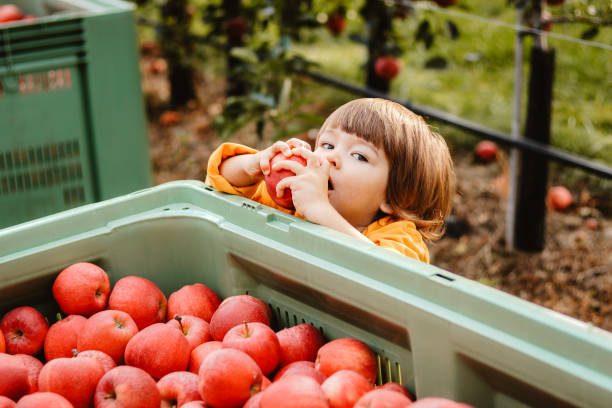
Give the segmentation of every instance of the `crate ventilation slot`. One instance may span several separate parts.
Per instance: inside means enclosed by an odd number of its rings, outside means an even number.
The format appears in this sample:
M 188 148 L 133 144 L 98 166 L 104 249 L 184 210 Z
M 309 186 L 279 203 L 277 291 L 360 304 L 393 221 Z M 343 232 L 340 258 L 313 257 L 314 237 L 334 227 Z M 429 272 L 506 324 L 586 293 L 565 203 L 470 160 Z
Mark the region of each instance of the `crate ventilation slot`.
M 10 195 L 38 189 L 59 186 L 64 187 L 63 191 L 64 205 L 71 206 L 85 202 L 85 193 L 83 185 L 83 171 L 81 161 L 81 151 L 78 140 L 72 140 L 64 142 L 47 144 L 9 151 L 0 151 L 0 195 Z

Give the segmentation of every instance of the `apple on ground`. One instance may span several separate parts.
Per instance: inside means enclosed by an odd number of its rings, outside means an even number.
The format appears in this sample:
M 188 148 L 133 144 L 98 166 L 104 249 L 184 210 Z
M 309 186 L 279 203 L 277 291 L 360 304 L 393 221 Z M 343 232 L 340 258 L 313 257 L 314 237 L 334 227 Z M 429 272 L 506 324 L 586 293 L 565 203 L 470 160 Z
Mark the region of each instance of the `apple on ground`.
M 276 381 L 281 378 L 285 376 L 298 375 L 307 376 L 312 378 L 320 384 L 322 384 L 328 377 L 322 373 L 315 368 L 315 363 L 310 361 L 295 361 L 285 366 L 278 371 L 274 377 L 273 381 Z
M 6 396 L 0 395 L 0 408 L 13 408 L 16 406 L 16 402 Z
M 177 291 L 170 294 L 167 305 L 167 318 L 169 322 L 177 314 L 182 316 L 189 315 L 198 317 L 209 323 L 213 314 L 221 303 L 219 296 L 204 284 L 198 283 L 191 285 L 185 285 Z
M 6 352 L 10 354 L 26 354 L 33 355 L 37 353 L 42 349 L 48 329 L 48 324 L 43 315 L 35 309 L 29 306 L 22 306 L 10 310 L 2 319 L 0 323 L 0 329 L 4 335 L 6 346 Z
M 104 374 L 104 370 L 99 362 L 95 359 L 83 357 L 84 358 L 57 358 L 46 363 L 40 371 L 39 380 L 39 390 L 43 392 L 53 392 L 62 395 L 73 404 L 75 408 L 87 408 L 92 405 L 94 393 L 97 384 Z
M 58 408 L 74 408 L 74 406 L 63 396 L 53 392 L 37 392 L 20 398 L 15 408 L 51 408 L 49 407 Z
M 142 369 L 130 366 L 118 366 L 107 372 L 100 380 L 96 388 L 94 398 L 94 404 L 95 408 L 159 408 L 161 403 L 161 398 L 154 379 Z
M 321 387 L 328 400 L 330 408 L 352 408 L 361 396 L 373 389 L 373 385 L 362 375 L 350 370 L 341 370 L 336 372 L 324 381 Z
M 68 358 L 73 356 L 73 350 L 77 348 L 78 335 L 83 331 L 87 318 L 81 315 L 70 315 L 59 320 L 50 326 L 44 341 L 44 354 L 47 361 L 57 358 L 62 357 Z
M 400 73 L 401 65 L 400 60 L 391 56 L 382 56 L 377 58 L 374 64 L 374 70 L 377 75 L 385 80 L 389 81 L 396 77 Z
M 263 376 L 261 370 L 257 364 L 248 354 L 236 349 L 226 348 L 212 352 L 202 363 L 199 373 L 199 391 L 202 398 L 207 404 L 217 408 L 241 407 L 251 396 L 261 390 Z
M 173 319 L 168 321 L 166 324 L 181 331 L 188 342 L 190 352 L 198 346 L 211 340 L 209 324 L 203 319 L 198 317 L 186 315 L 180 315 L 176 314 Z
M 77 342 L 77 350 L 82 351 L 93 349 L 102 351 L 112 357 L 117 365 L 121 363 L 123 359 L 126 346 L 129 341 L 138 331 L 136 324 L 128 313 L 118 310 L 105 310 L 92 315 L 86 322 Z
M 286 160 L 294 161 L 306 167 L 307 162 L 302 156 L 294 155 L 287 157 L 282 153 L 277 153 L 270 161 L 270 172 L 264 178 L 267 190 L 273 201 L 280 206 L 289 209 L 294 209 L 291 190 L 286 188 L 282 195 L 283 196 L 278 196 L 276 190 L 277 184 L 283 179 L 287 177 L 295 176 L 295 173 L 286 169 L 275 169 L 273 168 L 276 163 Z
M 398 392 L 386 389 L 375 389 L 368 392 L 361 396 L 354 406 L 354 408 L 404 408 L 409 406 L 412 407 L 412 401 L 406 396 Z
M 72 265 L 64 269 L 56 278 L 52 287 L 53 295 L 63 313 L 68 315 L 77 314 L 89 316 L 105 309 L 110 291 L 110 282 L 107 273 L 101 268 L 93 263 L 81 262 Z
M 0 6 L 0 23 L 3 23 L 21 20 L 24 16 L 22 12 L 16 5 L 12 4 L 6 4 Z
M 297 361 L 315 361 L 318 350 L 325 342 L 323 337 L 319 331 L 311 324 L 304 323 L 298 325 L 283 329 L 276 333 L 280 347 L 280 357 L 279 366 L 283 367 L 290 363 Z
M 257 322 L 249 323 L 245 322 L 234 327 L 227 332 L 222 341 L 224 348 L 231 348 L 243 351 L 253 358 L 253 359 L 259 366 L 264 376 L 274 371 L 278 365 L 280 354 L 280 348 L 278 339 L 275 332 L 268 325 Z
M 564 210 L 570 206 L 573 202 L 573 198 L 571 194 L 567 188 L 563 186 L 555 186 L 550 188 L 547 195 L 547 203 L 549 207 L 553 210 L 560 211 Z
M 187 340 L 181 331 L 164 323 L 156 323 L 145 328 L 132 337 L 125 348 L 125 364 L 140 368 L 156 379 L 159 379 L 171 372 L 178 371 L 185 371 L 188 366 L 191 350 Z
M 315 368 L 328 377 L 338 371 L 345 369 L 352 370 L 364 376 L 370 383 L 374 384 L 377 376 L 377 367 L 376 358 L 374 354 L 365 343 L 353 338 L 341 338 L 328 342 L 319 349 L 315 363 Z
M 475 408 L 468 404 L 457 402 L 449 399 L 438 397 L 427 397 L 418 400 L 411 404 L 409 408 Z
M 208 341 L 210 342 L 203 343 L 192 350 L 189 365 L 189 371 L 198 375 L 201 364 L 208 355 L 217 350 L 223 348 L 223 343 L 219 341 Z
M 310 377 L 298 375 L 292 375 L 280 379 L 272 383 L 263 393 L 260 403 L 260 408 L 328 408 L 329 406 L 325 395 L 319 383 Z
M 110 294 L 108 304 L 108 309 L 124 311 L 132 317 L 139 330 L 155 323 L 161 323 L 166 321 L 167 301 L 166 297 L 156 284 L 145 278 L 137 276 L 127 276 L 117 281 Z
M 199 379 L 198 375 L 190 372 L 182 371 L 177 371 L 168 374 L 163 377 L 157 382 L 157 386 L 161 399 L 161 408 L 166 408 L 181 407 L 188 402 L 202 400 L 198 388 Z
M 212 339 L 218 341 L 222 341 L 226 333 L 232 328 L 245 322 L 259 322 L 270 326 L 271 314 L 268 306 L 261 300 L 247 294 L 228 297 L 221 303 L 211 318 L 210 325 L 210 330 Z
M 80 352 L 75 356 L 78 358 L 86 357 L 91 358 L 99 362 L 105 373 L 117 366 L 114 359 L 107 354 L 101 351 L 97 350 L 87 350 Z
M 28 370 L 19 359 L 12 355 L 4 354 L 0 354 L 0 395 L 16 401 L 22 396 L 28 393 L 30 389 Z
M 28 372 L 28 377 L 29 389 L 28 394 L 38 391 L 38 380 L 40 372 L 44 364 L 38 359 L 30 355 L 24 354 L 15 354 L 14 357 L 18 359 L 24 366 Z
M 494 159 L 495 159 L 497 154 L 498 150 L 497 144 L 488 140 L 484 140 L 480 142 L 475 146 L 475 151 L 476 155 L 480 161 L 485 162 L 489 162 Z

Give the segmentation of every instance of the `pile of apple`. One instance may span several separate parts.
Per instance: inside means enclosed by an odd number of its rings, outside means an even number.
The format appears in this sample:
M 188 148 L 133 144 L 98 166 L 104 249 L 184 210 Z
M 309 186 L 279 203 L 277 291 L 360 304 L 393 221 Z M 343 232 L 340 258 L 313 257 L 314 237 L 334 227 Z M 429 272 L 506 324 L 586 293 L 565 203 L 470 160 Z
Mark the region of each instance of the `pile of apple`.
M 0 5 L 0 25 L 7 23 L 18 22 L 32 22 L 36 21 L 36 16 L 24 14 L 16 5 L 12 4 L 6 4 L 4 5 Z
M 275 332 L 270 326 L 272 313 L 266 303 L 248 294 L 231 296 L 223 300 L 204 284 L 185 285 L 167 298 L 153 282 L 142 277 L 128 276 L 118 280 L 112 290 L 107 272 L 92 263 L 76 263 L 63 270 L 53 282 L 53 295 L 65 316 L 49 326 L 44 316 L 32 306 L 21 306 L 11 310 L 0 320 L 0 408 L 84 408 L 233 407 L 258 408 L 309 407 L 368 407 L 459 408 L 467 405 L 441 398 L 425 398 L 412 403 L 410 394 L 398 383 L 389 383 L 376 387 L 377 365 L 375 355 L 365 343 L 353 338 L 340 338 L 326 343 L 318 330 L 310 324 L 301 324 Z

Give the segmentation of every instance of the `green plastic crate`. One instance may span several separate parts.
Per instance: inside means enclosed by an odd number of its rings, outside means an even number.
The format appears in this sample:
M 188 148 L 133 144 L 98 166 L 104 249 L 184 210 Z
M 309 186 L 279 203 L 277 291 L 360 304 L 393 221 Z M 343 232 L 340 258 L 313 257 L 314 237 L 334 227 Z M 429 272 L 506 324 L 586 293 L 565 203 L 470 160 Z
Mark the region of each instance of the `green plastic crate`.
M 113 0 L 0 0 L 0 4 L 14 3 L 26 13 L 37 15 L 35 23 L 16 23 L 0 25 L 0 228 L 67 209 L 128 193 L 152 185 L 143 97 L 141 90 L 136 37 L 132 4 Z
M 52 281 L 62 269 L 73 263 L 84 261 L 97 263 L 109 273 L 112 283 L 127 275 L 141 275 L 157 283 L 167 296 L 187 283 L 202 282 L 224 297 L 247 292 L 268 302 L 274 312 L 277 329 L 303 322 L 314 323 L 328 340 L 346 336 L 358 338 L 370 345 L 380 358 L 379 382 L 400 381 L 419 397 L 436 395 L 470 403 L 477 407 L 612 407 L 612 334 L 597 328 L 430 265 L 424 264 L 240 197 L 219 193 L 197 181 L 173 182 L 0 230 L 0 314 L 18 305 L 35 304 L 52 319 L 57 310 L 51 294 Z

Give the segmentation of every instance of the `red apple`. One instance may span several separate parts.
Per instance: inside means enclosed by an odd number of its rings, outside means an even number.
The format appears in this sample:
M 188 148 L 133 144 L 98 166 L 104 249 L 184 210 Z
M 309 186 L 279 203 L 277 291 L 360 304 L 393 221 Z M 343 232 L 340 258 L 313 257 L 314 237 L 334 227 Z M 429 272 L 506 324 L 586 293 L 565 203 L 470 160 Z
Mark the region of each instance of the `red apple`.
M 328 408 L 329 406 L 320 384 L 313 379 L 309 377 L 297 375 L 284 377 L 272 383 L 263 393 L 260 403 L 260 408 Z
M 293 172 L 285 169 L 273 170 L 272 167 L 277 163 L 284 160 L 291 160 L 301 164 L 301 165 L 306 166 L 307 162 L 302 156 L 294 155 L 287 157 L 283 153 L 279 153 L 270 160 L 270 172 L 265 177 L 265 182 L 268 193 L 274 202 L 275 202 L 280 206 L 289 209 L 294 209 L 292 198 L 292 194 L 290 189 L 285 189 L 281 197 L 277 196 L 276 189 L 277 184 L 283 179 L 287 177 L 296 176 Z
M 92 315 L 85 324 L 83 330 L 79 336 L 77 342 L 77 348 L 79 351 L 92 350 L 99 350 L 104 352 L 114 359 L 117 364 L 121 363 L 127 343 L 138 331 L 136 324 L 129 314 L 125 312 L 117 310 L 105 310 Z
M 5 353 L 6 351 L 6 347 L 5 338 L 3 333 L 0 329 L 0 353 Z
M 94 359 L 84 357 L 82 358 L 57 358 L 46 363 L 40 372 L 38 383 L 40 392 L 53 392 L 61 395 L 71 402 L 75 408 L 89 408 L 92 404 L 96 386 L 104 374 L 104 370 L 99 362 Z
M 261 369 L 263 374 L 267 375 L 273 371 L 277 367 L 280 356 L 280 348 L 278 340 L 274 331 L 266 324 L 255 322 L 249 323 L 245 322 L 244 324 L 237 325 L 226 333 L 222 342 L 224 348 L 234 348 L 246 352 L 254 359 Z
M 549 207 L 553 210 L 560 211 L 564 210 L 570 206 L 573 202 L 573 198 L 571 194 L 568 189 L 562 186 L 556 186 L 549 189 L 547 196 L 547 203 Z
M 155 382 L 153 378 L 143 370 L 136 367 L 126 366 L 118 366 L 107 372 L 100 380 L 96 388 L 94 398 L 94 408 L 159 408 L 161 403 L 161 398 Z
M 239 41 L 242 39 L 248 28 L 248 25 L 243 17 L 239 16 L 229 19 L 224 22 L 224 27 L 227 32 L 229 39 L 234 42 Z
M 29 389 L 28 394 L 38 391 L 38 382 L 39 374 L 43 366 L 42 362 L 36 358 L 30 355 L 24 354 L 15 354 L 14 357 L 18 359 L 24 366 L 28 372 L 28 377 Z
M 329 15 L 328 19 L 326 23 L 326 26 L 330 33 L 336 36 L 340 35 L 345 29 L 346 23 L 345 17 L 337 13 Z
M 0 23 L 4 23 L 8 22 L 21 20 L 24 16 L 20 9 L 16 5 L 10 4 L 0 5 Z
M 213 314 L 220 304 L 220 299 L 216 293 L 206 286 L 200 283 L 190 285 L 186 285 L 169 296 L 167 306 L 167 320 L 173 319 L 176 314 L 183 316 L 188 315 L 196 316 L 209 323 Z
M 497 145 L 491 141 L 485 140 L 480 142 L 476 145 L 475 150 L 476 155 L 480 161 L 484 162 L 488 162 L 496 158 L 497 153 L 498 149 Z
M 315 363 L 315 368 L 328 377 L 334 373 L 344 369 L 352 370 L 362 375 L 374 385 L 377 374 L 377 367 L 376 358 L 374 354 L 365 343 L 353 338 L 341 338 L 328 342 L 319 349 Z
M 215 351 L 204 360 L 199 371 L 199 391 L 202 398 L 208 405 L 218 408 L 240 407 L 253 395 L 261 390 L 262 382 L 262 375 L 261 370 L 255 361 L 247 354 L 239 350 L 227 348 Z
M 262 382 L 261 391 L 265 390 L 272 382 L 268 377 L 264 376 L 262 378 Z
M 137 276 L 127 276 L 117 281 L 110 294 L 108 308 L 110 309 L 123 311 L 129 314 L 134 320 L 139 330 L 155 323 L 166 322 L 167 299 L 161 290 L 151 281 L 145 278 Z
M 376 387 L 378 389 L 385 389 L 401 393 L 412 400 L 413 398 L 411 394 L 407 391 L 405 387 L 398 383 L 394 382 L 389 382 Z
M 185 404 L 180 407 L 182 408 L 207 408 L 207 406 L 204 401 L 200 400 L 196 400 L 198 401 L 192 401 Z
M 203 343 L 192 350 L 189 365 L 189 371 L 198 375 L 201 364 L 208 355 L 217 350 L 223 348 L 223 343 L 219 341 L 208 341 L 210 342 Z
M 596 230 L 599 228 L 599 224 L 597 219 L 593 217 L 590 217 L 585 220 L 584 225 L 587 229 L 592 230 Z
M 376 389 L 366 393 L 360 397 L 358 401 L 355 403 L 354 408 L 405 408 L 409 406 L 412 408 L 412 401 L 404 395 L 395 391 L 383 389 Z
M 110 290 L 110 282 L 107 273 L 101 268 L 91 263 L 87 263 L 83 262 L 74 264 L 63 270 L 56 278 L 52 287 L 53 295 L 64 314 L 80 314 L 85 316 L 89 316 L 105 309 Z
M 226 298 L 219 306 L 211 318 L 210 327 L 211 337 L 217 341 L 222 341 L 226 333 L 232 328 L 245 322 L 258 322 L 270 325 L 271 314 L 268 306 L 259 299 L 249 295 L 239 295 Z
M 322 384 L 328 377 L 316 369 L 314 362 L 308 361 L 297 361 L 291 363 L 287 365 L 277 372 L 274 378 L 274 382 L 285 376 L 298 375 L 307 376 L 312 378 L 320 384 Z
M 48 331 L 44 341 L 44 353 L 47 361 L 57 358 L 62 357 L 68 358 L 73 356 L 73 350 L 77 348 L 78 337 L 85 325 L 87 318 L 80 315 L 70 315 L 52 324 Z
M 423 398 L 416 401 L 410 405 L 410 408 L 475 408 L 469 404 L 461 403 L 448 399 L 437 397 L 426 397 L 428 398 Z
M 330 408 L 352 408 L 361 396 L 373 389 L 373 385 L 362 375 L 350 370 L 341 370 L 336 372 L 324 381 L 321 387 L 328 400 Z
M 167 322 L 166 324 L 181 331 L 188 342 L 190 352 L 195 348 L 201 344 L 211 340 L 209 324 L 205 320 L 198 317 L 186 315 L 182 316 L 176 314 L 174 319 Z
M 0 395 L 0 408 L 13 408 L 16 406 L 16 402 L 9 398 L 4 396 Z
M 107 354 L 101 351 L 97 350 L 86 350 L 78 353 L 76 356 L 78 358 L 86 357 L 91 358 L 99 362 L 105 373 L 109 371 L 116 366 L 115 360 Z
M 157 323 L 147 327 L 136 334 L 128 343 L 125 349 L 125 364 L 141 368 L 154 378 L 159 379 L 171 372 L 176 371 L 185 371 L 188 365 L 191 351 L 187 340 L 182 332 L 164 323 Z
M 251 396 L 243 406 L 242 408 L 260 408 L 261 406 L 261 399 L 263 395 L 263 392 L 258 392 L 258 393 Z
M 10 354 L 26 354 L 33 355 L 37 353 L 42 349 L 45 337 L 48 330 L 48 325 L 43 315 L 35 309 L 29 306 L 22 306 L 11 310 L 3 317 L 0 323 L 0 329 L 4 334 L 6 345 L 6 352 Z
M 0 354 L 0 395 L 15 400 L 28 393 L 30 389 L 28 370 L 19 359 L 14 356 L 6 354 Z
M 188 402 L 202 400 L 198 390 L 199 376 L 193 373 L 184 371 L 177 371 L 168 374 L 161 378 L 157 383 L 157 387 L 160 393 L 161 399 L 161 408 L 181 407 Z
M 51 408 L 49 407 L 58 408 L 74 408 L 74 406 L 64 397 L 56 393 L 50 392 L 38 392 L 24 396 L 20 399 L 15 407 L 16 408 Z
M 375 62 L 374 69 L 375 73 L 380 77 L 388 81 L 394 78 L 399 74 L 401 66 L 400 60 L 390 56 L 382 56 L 377 58 Z
M 315 361 L 318 350 L 324 343 L 323 335 L 311 324 L 304 323 L 281 330 L 276 333 L 280 347 L 280 357 L 279 366 L 282 367 L 290 363 L 297 361 Z

